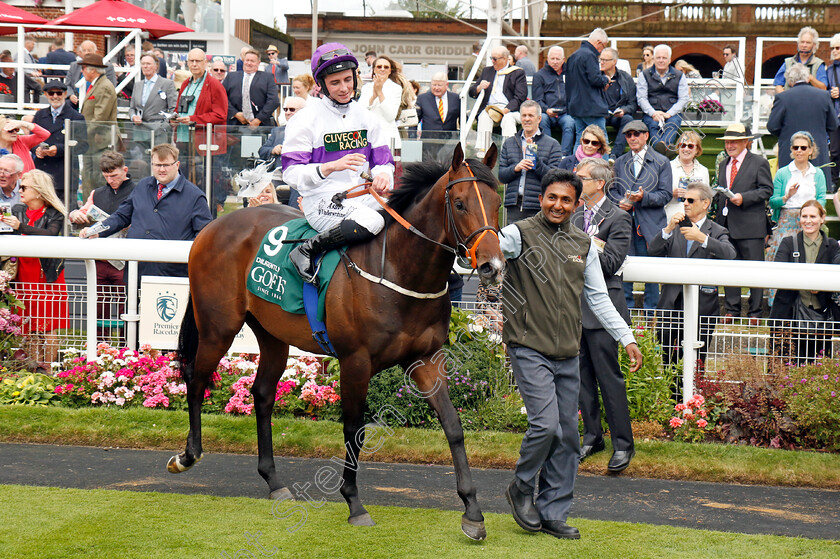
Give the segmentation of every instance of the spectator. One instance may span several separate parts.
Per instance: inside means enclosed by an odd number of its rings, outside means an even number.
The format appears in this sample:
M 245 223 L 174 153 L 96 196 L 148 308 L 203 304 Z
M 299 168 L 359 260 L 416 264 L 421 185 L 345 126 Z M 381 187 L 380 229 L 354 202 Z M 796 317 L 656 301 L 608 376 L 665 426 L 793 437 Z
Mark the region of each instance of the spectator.
M 831 64 L 827 70 L 827 76 L 830 96 L 832 101 L 834 115 L 840 119 L 840 33 L 833 35 L 830 41 L 831 51 Z M 831 171 L 831 179 L 828 185 L 829 192 L 833 192 L 837 190 L 838 177 L 840 179 L 840 128 L 836 128 L 829 133 L 830 160 L 834 165 L 830 167 Z
M 625 126 L 624 131 L 630 150 L 615 160 L 615 182 L 611 187 L 609 192 L 613 200 L 619 200 L 619 207 L 630 213 L 633 220 L 633 230 L 630 250 L 629 254 L 636 256 L 648 256 L 647 247 L 657 234 L 666 224 L 664 207 L 672 195 L 672 176 L 670 162 L 663 156 L 648 147 L 649 132 L 643 121 L 634 120 Z M 643 305 L 645 309 L 655 309 L 657 304 L 659 295 L 658 284 L 649 283 L 644 286 L 644 296 Z M 635 308 L 632 282 L 624 282 L 624 289 L 628 308 Z
M 83 57 L 80 64 L 82 74 L 87 84 L 85 93 L 83 95 L 81 113 L 88 122 L 117 122 L 117 107 L 115 86 L 107 79 L 100 79 L 112 66 L 104 63 L 102 57 L 96 54 L 88 54 Z
M 124 58 L 125 66 L 128 67 L 128 71 L 123 73 L 120 78 L 122 80 L 129 71 L 130 72 L 134 67 L 136 62 L 134 45 L 128 45 L 124 50 Z M 141 77 L 143 76 L 142 67 L 141 70 L 140 75 L 126 83 L 120 93 L 129 99 L 133 98 L 134 86 L 135 82 Z M 155 61 L 157 63 L 156 58 Z
M 45 141 L 51 135 L 48 131 L 35 123 L 10 119 L 0 114 L 0 153 L 13 153 L 22 159 L 24 165 L 23 172 L 35 169 L 30 150 L 37 145 Z M 21 130 L 26 130 L 28 134 L 21 134 Z
M 68 312 L 63 259 L 47 258 L 20 257 L 17 279 L 19 283 L 18 295 L 24 304 L 22 311 L 23 331 L 31 348 L 29 352 L 37 361 L 56 362 L 58 350 L 57 330 L 68 328 Z M 3 216 L 2 221 L 13 229 L 16 235 L 61 236 L 66 210 L 62 202 L 57 198 L 50 176 L 45 172 L 33 169 L 23 174 L 20 187 L 20 203 L 12 207 L 12 216 Z
M 647 45 L 642 48 L 642 61 L 637 65 L 636 72 L 636 76 L 639 77 L 643 71 L 653 67 L 654 63 L 654 49 L 652 45 Z
M 204 189 L 204 162 L 207 142 L 206 125 L 211 124 L 216 127 L 225 125 L 228 114 L 228 99 L 223 83 L 211 78 L 207 80 L 207 57 L 202 49 L 192 49 L 188 54 L 187 60 L 190 74 L 190 78 L 182 83 L 178 95 L 175 140 L 182 149 L 182 157 L 187 163 L 187 178 Z M 219 148 L 214 152 L 214 156 L 221 156 L 226 153 L 226 137 L 224 129 L 220 132 L 214 129 L 211 143 Z M 226 189 L 219 183 L 214 183 L 214 209 L 218 211 L 219 202 L 226 198 Z M 193 152 L 189 151 L 190 134 L 194 134 Z M 190 130 L 190 126 L 197 126 L 196 130 Z M 215 173 L 213 177 L 220 177 L 220 173 Z M 222 160 L 223 156 L 214 159 Z
M 549 49 L 545 65 L 535 74 L 532 84 L 532 98 L 540 104 L 542 115 L 540 125 L 541 133 L 545 135 L 551 135 L 553 129 L 560 128 L 562 132 L 561 152 L 564 157 L 572 152 L 575 136 L 575 123 L 573 117 L 567 113 L 565 76 L 562 70 L 565 59 L 562 47 L 554 46 Z
M 604 94 L 604 90 L 608 84 L 609 80 L 600 70 L 599 61 L 600 52 L 607 46 L 608 37 L 602 28 L 597 28 L 590 33 L 587 40 L 581 42 L 581 46 L 569 59 L 566 65 L 567 105 L 569 112 L 575 121 L 576 139 L 575 143 L 579 143 L 583 131 L 588 125 L 595 124 L 605 130 L 606 126 L 606 118 L 609 112 Z
M 579 144 L 574 152 L 564 158 L 560 163 L 559 167 L 567 170 L 574 171 L 579 162 L 586 158 L 604 158 L 609 151 L 606 134 L 602 128 L 596 125 L 589 125 L 584 130 Z
M 722 78 L 735 80 L 741 83 L 745 83 L 745 74 L 743 65 L 741 61 L 737 56 L 734 46 L 730 45 L 724 46 L 723 53 L 725 64 L 721 76 Z
M 313 91 L 316 85 L 313 77 L 309 74 L 301 74 L 292 79 L 292 86 L 293 94 L 305 100 L 309 97 L 313 95 Z
M 160 77 L 157 71 L 158 64 L 153 55 L 145 54 L 141 56 L 140 64 L 143 80 L 142 85 L 135 89 L 129 108 L 129 115 L 133 123 L 154 131 L 159 139 L 157 143 L 161 143 L 171 130 L 168 122 L 171 114 L 175 112 L 177 100 L 177 94 L 174 83 L 169 79 Z
M 650 244 L 649 256 L 678 258 L 735 259 L 735 249 L 730 242 L 727 229 L 707 218 L 707 214 L 712 200 L 712 189 L 703 182 L 692 182 L 686 187 L 685 209 L 674 214 L 663 229 L 659 231 Z M 660 323 L 664 325 L 658 330 L 666 363 L 675 365 L 682 356 L 682 329 L 675 325 L 680 322 L 674 315 Z M 701 286 L 699 297 L 699 315 L 703 317 L 718 317 L 721 312 L 717 286 Z M 663 284 L 657 308 L 665 310 L 675 311 L 683 309 L 683 286 L 675 284 Z M 705 363 L 705 356 L 711 341 L 715 320 L 701 320 L 699 326 L 700 340 L 704 343 L 697 354 L 701 363 Z M 690 221 L 690 225 L 683 222 L 686 217 Z
M 520 45 L 516 47 L 514 53 L 515 65 L 521 68 L 525 71 L 527 77 L 533 77 L 536 73 L 536 68 L 533 62 L 529 58 L 529 48 L 525 45 Z
M 69 99 L 74 106 L 78 106 L 79 102 L 79 95 L 84 91 L 81 89 L 77 89 L 78 82 L 83 78 L 81 64 L 83 59 L 88 56 L 97 54 L 97 46 L 93 41 L 85 40 L 79 46 L 79 57 L 71 63 L 65 79 L 65 83 L 68 87 L 70 92 Z M 108 79 L 113 85 L 117 84 L 115 72 L 113 66 L 109 64 L 105 67 L 105 74 Z M 80 87 L 86 87 L 84 83 Z
M 84 228 L 79 235 L 83 238 L 108 237 L 130 226 L 126 237 L 140 239 L 193 240 L 199 231 L 212 220 L 203 191 L 179 174 L 178 148 L 171 144 L 159 144 L 151 149 L 153 176 L 142 179 L 136 186 L 129 197 L 124 200 L 113 214 L 102 222 L 104 230 L 97 234 L 89 234 L 89 228 Z M 187 276 L 187 264 L 141 262 L 138 266 L 139 275 Z
M 655 130 L 651 137 L 651 142 L 661 154 L 669 146 L 673 146 L 682 122 L 681 112 L 689 100 L 689 89 L 685 75 L 669 65 L 672 50 L 668 45 L 660 44 L 654 48 L 654 66 L 642 73 L 637 82 L 637 103 L 644 114 L 642 119 L 649 129 Z
M 814 28 L 805 26 L 799 31 L 797 42 L 797 51 L 795 55 L 786 59 L 775 75 L 774 80 L 775 92 L 779 93 L 791 87 L 786 77 L 788 71 L 794 63 L 803 63 L 808 71 L 808 83 L 819 89 L 827 89 L 828 80 L 824 61 L 816 56 L 819 44 L 819 34 Z
M 228 102 L 228 124 L 233 126 L 242 125 L 254 128 L 261 126 L 275 126 L 273 115 L 280 103 L 276 84 L 270 73 L 259 71 L 259 53 L 252 49 L 244 53 L 244 70 L 231 73 L 225 79 L 222 84 L 227 92 Z
M 36 68 L 24 68 L 23 72 L 26 77 L 30 78 L 27 83 L 25 91 L 30 93 L 31 102 L 40 102 L 41 89 L 43 85 L 43 81 L 41 77 L 41 72 Z M 23 62 L 26 64 L 36 64 L 37 60 L 33 53 L 36 45 L 35 37 L 28 34 L 24 36 Z
M 504 204 L 507 214 L 507 223 L 509 224 L 534 215 L 539 212 L 542 180 L 549 170 L 558 166 L 561 160 L 560 144 L 549 135 L 543 134 L 539 131 L 540 115 L 540 106 L 536 101 L 527 100 L 520 107 L 522 130 L 514 136 L 504 141 L 499 162 L 499 180 L 506 185 L 505 189 Z
M 153 44 L 149 41 L 145 41 L 141 44 L 142 54 L 152 54 L 158 62 L 158 73 L 161 77 L 166 78 L 168 77 L 168 70 L 166 61 L 162 53 L 158 54 L 159 50 L 155 48 Z
M 831 170 L 824 166 L 828 161 L 828 151 L 827 138 L 830 133 L 838 129 L 838 119 L 829 93 L 809 84 L 808 68 L 800 64 L 793 64 L 788 71 L 788 78 L 791 88 L 776 95 L 766 125 L 768 131 L 778 137 L 778 167 L 782 168 L 791 162 L 791 136 L 797 131 L 808 131 L 816 142 L 816 156 L 814 161 L 815 167 L 822 167 L 826 185 L 831 179 Z
M 481 72 L 484 68 L 485 62 L 483 59 L 479 59 L 479 54 L 481 50 L 481 42 L 475 42 L 472 46 L 472 51 L 465 61 L 463 68 L 463 79 L 467 79 L 473 67 L 477 65 L 475 76 L 479 76 Z
M 71 64 L 76 60 L 76 56 L 73 52 L 69 52 L 64 49 L 65 43 L 64 38 L 59 35 L 52 41 L 53 50 L 47 54 L 43 62 L 46 64 L 56 64 L 67 65 Z M 51 76 L 60 79 L 64 79 L 67 74 L 67 70 L 51 69 L 46 69 L 41 72 L 47 76 Z
M 773 193 L 773 188 L 769 165 L 766 159 L 750 152 L 748 148 L 753 138 L 748 127 L 738 123 L 728 126 L 723 138 L 727 155 L 717 169 L 719 187 L 727 189 L 731 197 L 722 193 L 716 194 L 717 222 L 728 229 L 731 241 L 736 251 L 736 260 L 764 261 L 764 240 L 768 232 L 767 201 Z M 741 315 L 741 287 L 725 287 L 725 322 L 730 322 L 733 318 Z M 748 315 L 756 325 L 761 312 L 763 292 L 762 288 L 750 288 Z
M 258 153 L 260 158 L 266 161 L 279 156 L 282 152 L 282 144 L 284 140 L 286 123 L 273 128 L 266 142 L 260 148 Z M 285 115 L 285 122 L 287 122 L 299 111 L 303 109 L 306 103 L 303 99 L 296 97 L 287 97 L 284 102 L 283 110 Z
M 366 75 L 366 79 L 372 79 L 374 68 L 375 63 L 378 57 L 376 51 L 367 51 L 365 54 L 365 62 L 367 66 Z
M 106 151 L 100 156 L 99 167 L 106 184 L 93 190 L 84 205 L 79 209 L 71 211 L 68 218 L 73 224 L 86 226 L 97 222 L 91 216 L 97 214 L 97 210 L 109 215 L 115 213 L 121 205 L 133 192 L 135 185 L 129 174 L 122 154 L 112 151 Z M 118 287 L 126 285 L 124 272 L 125 262 L 120 260 L 95 260 L 97 286 L 110 286 L 110 293 L 115 293 Z M 124 304 L 119 297 L 111 296 L 107 294 L 100 294 L 97 314 L 100 319 L 111 319 L 111 307 L 117 302 L 117 317 L 124 311 Z M 123 229 L 112 236 L 125 237 L 128 229 Z
M 633 372 L 641 367 L 643 359 L 630 330 L 609 299 L 595 244 L 588 235 L 572 225 L 570 218 L 579 201 L 582 190 L 581 180 L 568 170 L 550 170 L 542 180 L 541 213 L 505 227 L 500 235 L 501 247 L 508 262 L 504 282 L 504 315 L 503 340 L 508 349 L 515 378 L 527 412 L 529 427 L 524 437 L 512 481 L 505 492 L 517 525 L 530 532 L 542 531 L 559 538 L 579 539 L 579 530 L 566 524 L 571 503 L 580 456 L 578 420 L 580 378 L 578 360 L 580 347 L 581 295 L 585 298 L 604 328 L 626 348 Z M 564 254 L 546 266 L 534 266 L 529 254 Z M 539 475 L 539 493 L 534 492 Z
M 606 121 L 606 126 L 613 126 L 616 130 L 615 142 L 609 159 L 614 159 L 623 154 L 627 145 L 623 132 L 624 126 L 633 120 L 634 114 L 638 108 L 636 96 L 636 85 L 632 77 L 626 72 L 615 67 L 619 56 L 616 49 L 609 47 L 602 50 L 599 59 L 600 66 L 602 73 L 610 79 L 605 90 L 605 96 L 609 112 Z
M 605 449 L 599 399 L 599 388 L 603 401 L 614 452 L 608 464 L 608 471 L 616 473 L 626 469 L 635 452 L 624 377 L 619 365 L 617 347 L 613 338 L 601 324 L 586 299 L 582 298 L 580 355 L 580 387 L 579 402 L 583 427 L 583 445 L 581 449 L 581 461 L 592 455 Z M 632 220 L 628 213 L 618 210 L 605 194 L 605 190 L 612 181 L 613 173 L 608 163 L 602 159 L 586 158 L 580 162 L 576 173 L 583 183 L 582 198 L 584 203 L 575 210 L 572 222 L 587 233 L 598 249 L 600 266 L 611 302 L 625 323 L 630 324 L 630 317 L 623 294 L 621 276 L 615 274 L 621 269 L 630 247 Z
M 828 356 L 832 354 L 831 344 L 832 328 L 826 328 L 818 324 L 827 320 L 839 320 L 840 310 L 833 300 L 832 293 L 803 290 L 778 290 L 769 317 L 774 320 L 799 320 L 808 322 L 798 322 L 793 327 L 793 331 L 797 333 L 795 352 L 788 355 L 799 365 L 824 355 Z M 796 262 L 805 263 L 840 264 L 840 250 L 837 240 L 827 236 L 821 229 L 825 222 L 826 211 L 818 201 L 811 199 L 802 204 L 799 218 L 800 226 L 794 234 L 783 239 L 776 255 L 776 262 Z
M 251 197 L 248 201 L 248 207 L 255 207 L 267 204 L 279 204 L 276 190 L 273 184 L 269 183 L 256 197 Z
M 211 66 L 210 71 L 210 75 L 221 83 L 227 75 L 228 71 L 227 65 L 224 62 L 220 57 L 214 57 Z
M 387 135 L 389 136 L 396 155 L 401 147 L 401 142 L 396 120 L 403 109 L 412 106 L 415 98 L 412 87 L 401 71 L 401 66 L 390 58 L 384 55 L 378 57 L 375 62 L 372 82 L 363 84 L 359 98 L 360 104 L 379 118 Z
M 693 130 L 686 130 L 680 137 L 677 144 L 677 156 L 671 161 L 672 177 L 672 196 L 664 208 L 667 222 L 675 214 L 683 211 L 683 202 L 686 195 L 685 191 L 688 184 L 695 182 L 701 182 L 707 185 L 710 184 L 710 175 L 708 169 L 697 160 L 703 153 L 701 136 Z
M 800 230 L 799 217 L 800 209 L 806 201 L 816 199 L 824 208 L 826 197 L 825 175 L 810 162 L 818 157 L 819 147 L 813 136 L 808 131 L 800 131 L 793 134 L 789 142 L 792 162 L 778 170 L 773 180 L 774 192 L 769 201 L 770 208 L 773 212 L 771 219 L 777 223 L 769 243 L 766 257 L 768 261 L 773 261 L 782 238 L 789 236 Z
M 19 180 L 24 168 L 23 162 L 19 156 L 12 154 L 0 155 L 0 202 L 3 206 L 11 208 L 20 203 L 20 184 Z
M 242 47 L 240 51 L 240 55 L 236 62 L 236 70 L 234 71 L 240 72 L 244 71 L 244 59 L 245 55 L 249 50 L 253 50 L 252 47 L 246 45 L 246 46 Z
M 51 80 L 46 83 L 44 90 L 49 106 L 37 111 L 33 117 L 33 123 L 49 132 L 49 137 L 34 147 L 32 151 L 35 167 L 48 173 L 52 176 L 59 199 L 63 200 L 65 196 L 65 138 L 67 134 L 79 142 L 74 149 L 74 153 L 84 153 L 86 149 L 87 129 L 82 124 L 86 119 L 67 102 L 67 86 L 60 80 Z M 68 124 L 75 121 L 79 123 L 74 125 Z
M 698 70 L 692 65 L 685 61 L 681 59 L 676 61 L 674 65 L 675 69 L 680 70 L 684 74 L 686 78 L 697 79 L 703 78 Z
M 483 154 L 489 147 L 488 138 L 495 124 L 500 124 L 503 138 L 507 138 L 516 134 L 516 125 L 520 122 L 519 107 L 527 98 L 527 82 L 525 73 L 521 68 L 509 65 L 507 60 L 508 52 L 505 47 L 494 47 L 491 52 L 491 66 L 485 67 L 468 92 L 471 97 L 478 98 L 479 92 L 484 91 L 484 95 L 481 101 L 477 123 L 477 137 L 476 150 L 478 154 Z M 492 110 L 496 117 L 492 117 L 488 112 Z M 501 115 L 499 119 L 494 119 Z
M 446 72 L 439 72 L 432 76 L 430 84 L 430 90 L 417 96 L 415 106 L 420 124 L 420 130 L 418 136 L 423 138 L 423 160 L 434 160 L 445 151 L 449 151 L 447 140 L 455 140 L 461 113 L 461 105 L 458 95 L 448 89 L 448 78 Z
M 266 51 L 269 61 L 265 71 L 273 76 L 275 83 L 278 87 L 282 84 L 289 84 L 289 79 L 288 72 L 289 68 L 288 59 L 285 57 L 279 59 L 279 52 L 276 46 L 270 44 Z
M 13 100 L 17 101 L 17 96 L 18 80 L 15 68 L 11 67 L 5 67 L 0 72 L 0 83 L 7 87 Z M 32 78 L 24 73 L 24 92 L 30 92 L 37 89 L 40 90 L 40 85 Z M 13 57 L 9 54 L 4 53 L 0 55 L 0 62 L 13 62 Z M 33 102 L 40 102 L 30 97 L 25 94 L 24 99 Z

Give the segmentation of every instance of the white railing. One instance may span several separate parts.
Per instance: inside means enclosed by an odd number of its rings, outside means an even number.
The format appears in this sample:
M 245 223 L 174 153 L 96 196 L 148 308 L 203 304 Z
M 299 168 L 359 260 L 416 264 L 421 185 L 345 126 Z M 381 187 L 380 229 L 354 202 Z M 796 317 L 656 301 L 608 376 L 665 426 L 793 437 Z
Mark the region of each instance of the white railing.
M 704 285 L 827 291 L 840 291 L 840 275 L 836 266 L 824 264 L 813 264 L 636 257 L 628 257 L 624 272 L 625 281 L 682 284 L 684 291 L 683 386 L 684 394 L 693 395 L 694 378 L 697 350 L 700 346 L 698 327 L 699 317 L 699 286 Z M 95 259 L 129 260 L 129 278 L 127 292 L 127 313 L 122 317 L 127 323 L 127 337 L 131 345 L 134 341 L 139 317 L 137 291 L 137 261 L 187 263 L 192 242 L 188 241 L 171 241 L 128 239 L 104 239 L 84 240 L 76 238 L 3 235 L 0 244 L 0 256 L 18 256 L 79 259 L 85 260 L 87 295 L 86 323 L 87 351 L 89 358 L 95 358 L 96 344 L 96 284 Z

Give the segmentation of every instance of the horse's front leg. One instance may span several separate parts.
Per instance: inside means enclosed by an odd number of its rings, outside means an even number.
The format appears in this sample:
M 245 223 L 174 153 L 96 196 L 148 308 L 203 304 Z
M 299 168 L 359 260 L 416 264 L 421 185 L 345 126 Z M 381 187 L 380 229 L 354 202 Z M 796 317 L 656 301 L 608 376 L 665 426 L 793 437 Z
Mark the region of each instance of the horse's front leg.
M 477 501 L 475 488 L 471 475 L 465 448 L 463 428 L 459 417 L 450 399 L 445 364 L 442 352 L 438 352 L 434 357 L 428 356 L 418 361 L 409 369 L 411 377 L 417 385 L 418 395 L 424 396 L 437 415 L 449 444 L 456 475 L 457 492 L 465 505 L 465 513 L 462 517 L 462 532 L 473 540 L 484 540 L 486 536 L 484 518 Z
M 362 504 L 358 494 L 357 481 L 360 450 L 364 444 L 365 430 L 364 415 L 369 382 L 371 375 L 371 366 L 368 359 L 360 358 L 349 358 L 341 361 L 341 379 L 340 384 L 343 419 L 343 429 L 346 453 L 342 479 L 343 481 L 340 491 L 347 502 L 350 510 L 348 523 L 358 526 L 372 526 L 376 524 Z

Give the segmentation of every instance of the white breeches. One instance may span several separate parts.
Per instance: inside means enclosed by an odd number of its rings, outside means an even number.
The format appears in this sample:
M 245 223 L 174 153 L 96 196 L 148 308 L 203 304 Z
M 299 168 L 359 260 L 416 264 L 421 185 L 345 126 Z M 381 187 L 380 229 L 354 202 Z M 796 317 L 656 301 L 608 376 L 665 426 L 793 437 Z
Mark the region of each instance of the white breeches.
M 351 219 L 375 235 L 384 228 L 384 218 L 378 211 L 381 207 L 372 196 L 366 195 L 346 200 L 339 206 L 331 202 L 332 195 L 319 197 L 304 197 L 302 204 L 304 213 L 310 225 L 319 232 L 323 232 L 337 225 L 344 219 Z

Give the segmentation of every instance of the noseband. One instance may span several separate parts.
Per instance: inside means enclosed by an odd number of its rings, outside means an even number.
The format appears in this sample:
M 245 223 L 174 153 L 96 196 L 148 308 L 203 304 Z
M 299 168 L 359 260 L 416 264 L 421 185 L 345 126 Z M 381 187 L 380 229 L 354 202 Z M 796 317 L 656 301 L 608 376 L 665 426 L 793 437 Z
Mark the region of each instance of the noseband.
M 478 182 L 469 164 L 465 160 L 463 163 L 471 176 L 450 181 L 447 185 L 445 191 L 445 202 L 447 229 L 451 229 L 455 237 L 456 245 L 456 255 L 464 257 L 468 259 L 473 269 L 477 268 L 477 258 L 475 253 L 479 244 L 488 233 L 492 233 L 498 239 L 498 234 L 497 229 L 491 226 L 488 220 L 480 191 L 478 187 Z M 484 221 L 484 225 L 471 233 L 463 239 L 454 218 L 450 196 L 450 191 L 453 186 L 463 182 L 471 182 L 478 197 L 479 203 Z M 468 244 L 475 239 L 471 246 Z

